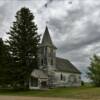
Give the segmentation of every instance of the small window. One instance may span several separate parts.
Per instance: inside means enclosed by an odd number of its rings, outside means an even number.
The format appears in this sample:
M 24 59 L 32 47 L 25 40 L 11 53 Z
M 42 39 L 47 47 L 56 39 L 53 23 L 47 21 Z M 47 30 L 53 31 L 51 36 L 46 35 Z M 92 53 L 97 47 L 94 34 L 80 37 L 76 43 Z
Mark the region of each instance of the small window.
M 63 80 L 63 76 L 61 72 L 61 74 L 60 79 Z
M 43 59 L 41 59 L 41 65 L 43 65 Z
M 60 78 L 63 82 L 64 81 L 66 80 L 65 76 L 61 73 Z

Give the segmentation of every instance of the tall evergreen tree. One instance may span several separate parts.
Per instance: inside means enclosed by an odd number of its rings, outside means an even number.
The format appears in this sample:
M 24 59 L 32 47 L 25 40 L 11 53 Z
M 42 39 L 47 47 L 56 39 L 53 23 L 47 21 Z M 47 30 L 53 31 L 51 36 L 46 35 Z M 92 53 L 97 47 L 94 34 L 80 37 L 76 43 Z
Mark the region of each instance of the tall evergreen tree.
M 91 63 L 89 69 L 88 67 L 89 71 L 88 73 L 87 73 L 89 77 L 92 81 L 95 86 L 100 87 L 100 57 L 96 55 L 95 54 L 91 60 Z
M 4 54 L 3 50 L 4 52 L 4 46 L 2 38 L 0 38 L 0 86 L 2 84 L 3 78 L 3 73 L 4 75 L 3 71 L 3 67 L 4 63 L 3 64 L 4 60 L 4 57 L 3 52 Z
M 9 33 L 8 31 L 9 39 L 7 42 L 9 45 L 9 50 L 12 60 L 11 59 L 12 66 L 11 70 L 11 75 L 13 87 L 21 87 L 26 88 L 28 84 L 28 79 L 29 81 L 30 74 L 32 70 L 38 68 L 38 64 L 37 62 L 38 58 L 37 51 L 38 53 L 38 48 L 40 37 L 37 33 L 37 27 L 34 22 L 34 17 L 32 13 L 31 13 L 29 9 L 24 7 L 25 8 L 22 8 L 17 12 L 15 18 L 16 16 L 16 21 L 13 22 L 13 26 L 11 28 Z
M 4 84 L 8 83 L 8 75 L 7 75 L 9 67 L 8 69 L 8 64 L 9 66 L 8 62 L 9 64 L 9 58 L 10 60 L 9 55 L 7 48 L 7 47 L 4 43 L 1 37 L 0 39 L 0 85 L 6 85 Z

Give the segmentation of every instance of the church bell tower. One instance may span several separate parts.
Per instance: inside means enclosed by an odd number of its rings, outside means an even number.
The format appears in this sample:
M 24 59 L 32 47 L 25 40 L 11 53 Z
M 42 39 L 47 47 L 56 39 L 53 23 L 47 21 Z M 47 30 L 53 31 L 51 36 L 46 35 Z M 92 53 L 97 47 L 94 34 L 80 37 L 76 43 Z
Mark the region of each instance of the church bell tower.
M 56 49 L 57 49 L 54 45 L 51 39 L 47 25 L 43 36 L 42 43 L 41 43 L 39 48 L 40 60 L 40 69 L 47 71 L 54 71 L 55 70 L 56 62 Z

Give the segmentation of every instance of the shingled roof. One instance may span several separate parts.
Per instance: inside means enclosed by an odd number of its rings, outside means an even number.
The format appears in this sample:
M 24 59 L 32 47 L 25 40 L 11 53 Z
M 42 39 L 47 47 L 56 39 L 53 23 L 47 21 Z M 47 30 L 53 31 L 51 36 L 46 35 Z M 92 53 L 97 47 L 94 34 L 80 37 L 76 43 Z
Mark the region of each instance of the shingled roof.
M 49 33 L 49 32 L 47 25 L 43 36 L 42 42 L 40 46 L 50 46 L 55 48 L 56 50 L 56 48 L 53 43 Z
M 75 73 L 79 73 L 80 74 L 81 73 L 71 62 L 67 60 L 62 58 L 56 57 L 56 70 L 59 71 L 66 72 Z

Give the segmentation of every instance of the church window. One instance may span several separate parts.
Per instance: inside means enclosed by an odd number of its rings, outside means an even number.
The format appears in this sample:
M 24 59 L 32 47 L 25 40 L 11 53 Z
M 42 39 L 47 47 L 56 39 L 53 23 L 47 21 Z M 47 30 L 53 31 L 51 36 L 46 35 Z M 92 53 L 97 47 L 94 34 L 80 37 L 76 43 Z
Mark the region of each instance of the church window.
M 51 57 L 51 65 L 53 65 L 53 59 Z
M 50 54 L 51 52 L 50 47 L 48 47 L 48 55 L 50 58 Z
M 77 82 L 77 79 L 75 75 L 70 75 L 69 78 L 69 82 L 73 83 Z
M 44 64 L 47 65 L 47 58 L 45 56 L 44 60 Z
M 31 77 L 31 86 L 36 87 L 38 86 L 38 78 Z
M 44 48 L 43 60 L 43 64 L 46 65 L 47 65 L 47 47 Z
M 47 47 L 45 47 L 44 54 L 45 57 L 47 57 Z
M 41 65 L 43 65 L 43 59 L 41 59 Z
M 48 56 L 51 57 L 53 56 L 53 49 L 49 47 L 48 48 Z
M 62 81 L 63 77 L 62 72 L 60 78 Z
M 60 78 L 63 82 L 64 81 L 66 80 L 64 75 L 61 73 Z

